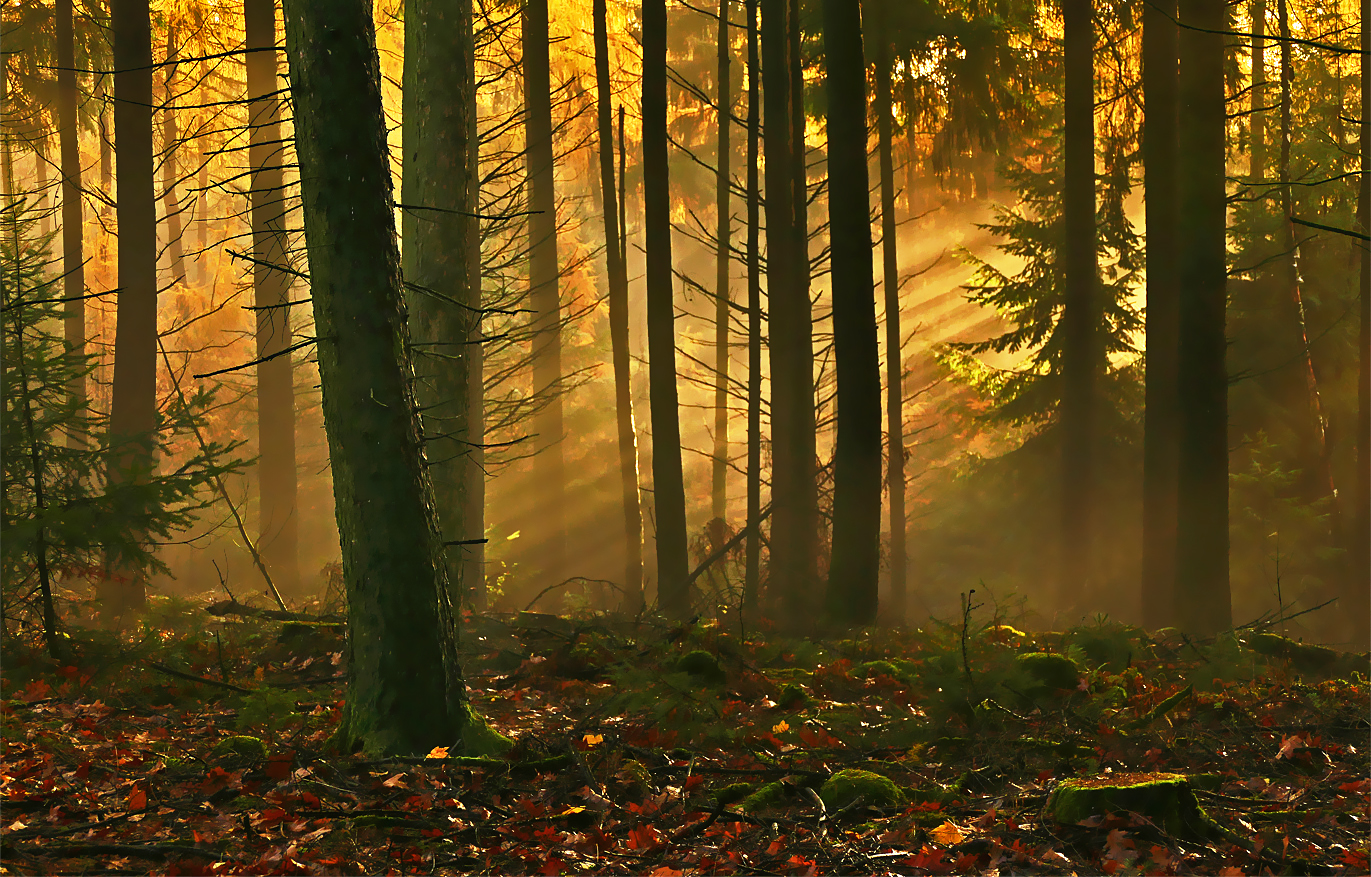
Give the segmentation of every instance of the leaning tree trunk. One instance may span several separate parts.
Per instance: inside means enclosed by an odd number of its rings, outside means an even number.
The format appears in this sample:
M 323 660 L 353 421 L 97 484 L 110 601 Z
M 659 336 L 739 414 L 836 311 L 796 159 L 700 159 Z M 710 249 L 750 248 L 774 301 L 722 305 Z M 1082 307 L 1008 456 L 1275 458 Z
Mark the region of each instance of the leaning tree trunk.
M 715 375 L 715 429 L 712 465 L 712 519 L 727 520 L 727 477 L 729 445 L 728 426 L 729 329 L 730 203 L 730 135 L 732 106 L 729 68 L 731 52 L 729 29 L 729 0 L 719 0 L 718 19 L 717 108 L 718 142 L 716 169 L 716 204 L 717 226 L 716 244 Z
M 628 341 L 629 334 L 627 269 L 621 244 L 620 207 L 614 168 L 613 128 L 606 11 L 606 0 L 594 0 L 593 6 L 600 174 L 604 219 L 609 300 L 609 317 L 615 392 L 620 476 L 624 520 L 626 609 L 635 613 L 642 605 L 642 519 L 638 488 L 638 465 L 631 382 L 631 359 Z
M 679 412 L 674 335 L 674 315 L 667 135 L 667 17 L 665 0 L 644 0 L 642 24 L 643 66 L 642 88 L 644 193 L 647 270 L 648 344 L 651 420 L 653 431 L 652 468 L 657 531 L 658 601 L 661 610 L 670 617 L 687 617 L 691 607 L 689 587 L 685 505 L 680 443 Z
M 536 456 L 533 464 L 540 497 L 540 516 L 544 522 L 546 538 L 542 542 L 546 573 L 555 581 L 565 574 L 565 479 L 561 385 L 561 323 L 553 143 L 552 136 L 548 1 L 529 0 L 523 11 L 523 71 L 525 92 L 529 209 L 531 305 L 537 330 L 533 343 L 533 392 L 549 395 L 534 421 Z
M 835 620 L 855 624 L 874 624 L 878 609 L 882 464 L 881 388 L 875 306 L 867 148 L 866 66 L 864 57 L 861 7 L 850 0 L 823 0 L 824 34 L 827 68 L 829 194 L 833 317 L 838 417 L 834 465 L 832 556 L 827 591 L 827 612 Z
M 1189 0 L 1181 5 L 1181 16 L 1179 94 L 1181 121 L 1179 132 L 1178 277 L 1182 293 L 1179 308 L 1179 407 L 1178 500 L 1176 566 L 1177 619 L 1182 628 L 1195 634 L 1212 634 L 1232 626 L 1229 568 L 1227 427 L 1227 376 L 1225 362 L 1226 246 L 1224 31 L 1227 25 L 1225 0 Z
M 359 749 L 371 755 L 418 754 L 465 739 L 473 749 L 473 728 L 480 727 L 467 702 L 458 655 L 456 618 L 450 598 L 432 487 L 424 461 L 421 423 L 411 385 L 410 345 L 395 230 L 378 57 L 368 0 L 285 0 L 285 24 L 308 257 L 319 340 L 318 352 L 324 421 L 329 446 L 349 613 L 346 709 L 335 740 L 345 749 Z
M 1146 330 L 1142 578 L 1141 601 L 1145 626 L 1153 630 L 1173 625 L 1176 620 L 1175 563 L 1177 496 L 1178 425 L 1177 342 L 1180 291 L 1177 272 L 1177 210 L 1178 114 L 1177 89 L 1179 33 L 1175 22 L 1176 0 L 1158 0 L 1145 6 L 1143 23 L 1144 147 L 1146 250 Z
M 898 625 L 904 622 L 907 606 L 907 524 L 905 502 L 903 411 L 903 371 L 893 159 L 892 126 L 892 87 L 890 42 L 885 27 L 888 0 L 878 0 L 871 6 L 875 14 L 875 113 L 877 118 L 881 200 L 883 289 L 885 306 L 887 454 L 886 480 L 889 499 L 890 533 L 890 598 L 885 613 L 889 623 Z
M 175 102 L 176 65 L 175 61 L 178 51 L 176 44 L 177 28 L 174 22 L 168 25 L 166 44 L 167 59 L 164 82 L 165 102 L 162 108 L 162 153 L 161 160 L 163 195 L 163 208 L 166 227 L 168 249 L 174 282 L 184 287 L 186 279 L 182 233 L 182 221 L 177 186 L 178 174 L 176 157 L 179 151 L 180 139 Z
M 116 450 L 109 477 L 119 482 L 144 478 L 153 465 L 152 443 L 157 420 L 156 375 L 157 319 L 157 222 L 153 171 L 151 22 L 148 0 L 111 0 L 115 104 L 114 109 L 115 138 L 119 145 L 115 158 L 119 189 L 117 204 L 118 250 L 118 282 L 113 383 L 110 422 L 111 444 Z M 146 600 L 142 574 L 137 570 L 110 568 L 96 591 L 105 617 L 117 625 Z
M 57 116 L 60 146 L 63 257 L 64 337 L 70 353 L 79 360 L 85 356 L 86 330 L 85 324 L 83 220 L 77 103 L 78 99 L 75 69 L 73 0 L 56 0 L 57 80 Z M 67 383 L 73 411 L 85 411 L 87 394 L 84 373 L 78 373 Z M 68 433 L 68 442 L 73 446 L 85 445 L 85 436 L 80 429 Z
M 1350 622 L 1352 647 L 1357 650 L 1365 650 L 1371 637 L 1371 537 L 1371 440 L 1371 236 L 1371 134 L 1371 31 L 1366 24 L 1371 21 L 1371 0 L 1362 0 L 1361 6 L 1360 113 L 1360 181 L 1358 201 L 1358 224 L 1362 239 L 1358 243 L 1360 251 L 1359 331 L 1358 340 L 1358 427 L 1356 449 L 1356 482 L 1354 528 L 1349 547 L 1351 554 L 1351 573 L 1345 583 L 1346 602 L 1343 609 Z
M 288 265 L 286 229 L 285 152 L 281 143 L 280 102 L 277 96 L 277 54 L 269 49 L 276 47 L 276 0 L 244 0 L 246 46 L 252 50 L 246 55 L 248 96 L 250 101 L 249 142 L 251 227 L 254 259 L 252 270 L 256 321 L 260 520 L 259 552 L 279 591 L 288 594 L 300 594 L 299 527 L 295 430 L 294 371 L 290 351 L 292 343 L 289 300 L 291 281 Z
M 471 126 L 467 115 L 471 108 L 468 54 L 473 53 L 470 0 L 450 4 L 431 0 L 407 0 L 404 11 L 405 35 L 403 93 L 402 234 L 406 288 L 416 368 L 416 397 L 423 413 L 425 451 L 446 551 L 452 604 L 460 606 L 466 589 L 462 580 L 465 544 L 483 535 L 469 530 L 463 516 L 469 451 L 468 418 L 471 322 L 480 316 L 480 302 L 473 297 L 471 263 L 478 255 L 470 251 L 470 224 L 476 220 L 475 183 L 470 174 Z
M 1066 609 L 1088 604 L 1093 568 L 1093 514 L 1095 429 L 1099 372 L 1103 362 L 1103 352 L 1099 343 L 1101 311 L 1096 243 L 1094 146 L 1093 13 L 1091 0 L 1071 0 L 1063 5 L 1065 56 L 1064 218 L 1065 232 L 1060 421 L 1061 447 L 1061 515 L 1058 608 Z
M 746 0 L 748 54 L 747 224 L 748 332 L 748 400 L 747 407 L 748 429 L 746 494 L 748 531 L 745 551 L 744 606 L 748 610 L 755 610 L 760 590 L 761 405 L 762 399 L 759 172 L 758 168 L 761 113 L 759 39 L 757 27 L 758 0 Z

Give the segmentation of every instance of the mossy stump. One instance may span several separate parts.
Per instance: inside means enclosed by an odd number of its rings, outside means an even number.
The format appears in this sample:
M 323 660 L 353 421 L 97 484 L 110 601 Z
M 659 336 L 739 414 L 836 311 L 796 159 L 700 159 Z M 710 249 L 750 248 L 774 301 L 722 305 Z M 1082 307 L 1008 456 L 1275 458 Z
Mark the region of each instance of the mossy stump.
M 244 768 L 265 762 L 268 757 L 267 747 L 260 738 L 251 736 L 231 736 L 221 740 L 212 748 L 209 761 L 226 768 Z
M 828 810 L 840 810 L 850 805 L 859 798 L 863 804 L 878 807 L 898 806 L 907 803 L 907 796 L 891 779 L 877 773 L 856 769 L 845 769 L 835 773 L 824 782 L 819 794 Z
M 1146 818 L 1170 836 L 1195 841 L 1202 841 L 1213 837 L 1219 830 L 1200 807 L 1187 776 L 1168 773 L 1121 773 L 1101 776 L 1063 780 L 1050 795 L 1044 810 L 1044 818 L 1050 818 L 1061 824 L 1074 825 L 1092 817 L 1110 813 L 1135 812 Z

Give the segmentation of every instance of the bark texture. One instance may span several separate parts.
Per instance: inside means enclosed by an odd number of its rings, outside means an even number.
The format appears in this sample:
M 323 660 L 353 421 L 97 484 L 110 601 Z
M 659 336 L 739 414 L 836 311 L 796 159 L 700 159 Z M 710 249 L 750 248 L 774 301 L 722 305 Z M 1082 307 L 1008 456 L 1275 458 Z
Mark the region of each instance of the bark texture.
M 720 0 L 718 10 L 717 113 L 718 134 L 716 172 L 716 203 L 717 231 L 716 238 L 714 443 L 712 465 L 711 518 L 722 521 L 727 518 L 727 477 L 729 446 L 728 390 L 729 368 L 729 344 L 730 184 L 730 137 L 732 102 L 730 70 L 729 0 Z
M 1366 23 L 1371 22 L 1371 0 L 1361 1 L 1360 117 L 1360 181 L 1358 207 L 1358 226 L 1364 238 L 1360 243 L 1360 270 L 1358 356 L 1359 364 L 1355 511 L 1353 517 L 1353 531 L 1349 547 L 1351 554 L 1351 573 L 1346 582 L 1346 615 L 1350 619 L 1352 648 L 1363 651 L 1371 640 L 1371 450 L 1368 446 L 1371 442 L 1371 242 L 1364 237 L 1371 234 L 1371 139 L 1371 30 Z
M 175 92 L 177 67 L 175 60 L 179 51 L 177 44 L 178 30 L 174 18 L 168 24 L 166 43 L 167 62 L 164 68 L 164 91 L 165 101 L 162 107 L 162 150 L 161 161 L 163 196 L 163 209 L 169 260 L 174 282 L 183 286 L 186 281 L 181 210 L 177 188 L 178 175 L 177 160 L 180 144 Z
M 59 138 L 61 181 L 63 275 L 64 313 L 64 337 L 69 350 L 77 357 L 84 356 L 86 339 L 84 288 L 84 258 L 82 184 L 77 115 L 77 87 L 75 69 L 73 1 L 57 0 L 55 11 L 57 62 L 57 122 Z M 74 410 L 85 410 L 87 396 L 85 375 L 77 375 L 67 384 Z M 75 444 L 83 441 L 75 431 L 68 439 Z
M 748 428 L 746 497 L 748 522 L 752 525 L 746 538 L 745 555 L 744 608 L 755 610 L 761 586 L 760 551 L 761 435 L 762 373 L 761 291 L 760 286 L 760 229 L 759 156 L 761 101 L 761 78 L 759 36 L 757 25 L 758 0 L 746 0 L 748 56 L 747 225 L 748 341 L 748 369 L 747 416 Z

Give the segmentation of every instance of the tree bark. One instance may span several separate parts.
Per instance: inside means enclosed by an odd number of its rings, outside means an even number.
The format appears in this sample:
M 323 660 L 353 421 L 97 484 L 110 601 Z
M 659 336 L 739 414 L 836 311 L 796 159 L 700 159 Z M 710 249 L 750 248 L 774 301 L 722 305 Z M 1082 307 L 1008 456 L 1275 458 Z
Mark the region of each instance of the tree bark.
M 904 623 L 907 609 L 907 528 L 905 492 L 902 386 L 903 374 L 897 238 L 893 161 L 891 47 L 886 28 L 886 0 L 878 0 L 870 6 L 874 13 L 875 92 L 874 109 L 877 118 L 881 200 L 883 289 L 885 306 L 887 454 L 886 482 L 889 500 L 890 536 L 890 598 L 884 614 L 891 625 Z
M 523 69 L 525 93 L 529 208 L 534 213 L 529 217 L 531 305 L 538 330 L 533 341 L 533 392 L 551 394 L 534 420 L 537 453 L 534 459 L 535 478 L 540 490 L 540 512 L 546 536 L 543 544 L 546 574 L 557 581 L 565 574 L 565 479 L 562 404 L 559 385 L 561 376 L 561 340 L 557 227 L 552 132 L 548 0 L 528 0 L 523 13 Z
M 86 341 L 85 306 L 83 215 L 77 107 L 78 96 L 75 69 L 73 1 L 57 0 L 55 14 L 58 71 L 57 118 L 59 134 L 62 204 L 64 322 L 64 338 L 69 351 L 77 359 L 84 358 Z M 84 411 L 87 403 L 85 374 L 77 374 L 67 384 L 73 410 Z M 78 429 L 68 434 L 68 441 L 73 447 L 83 446 L 86 440 Z
M 178 195 L 176 189 L 178 177 L 177 160 L 180 143 L 178 123 L 175 104 L 176 58 L 178 53 L 176 24 L 174 20 L 168 24 L 166 43 L 167 61 L 164 82 L 165 101 L 162 110 L 162 152 L 161 161 L 163 196 L 163 207 L 170 264 L 175 283 L 184 286 L 186 282 L 181 213 Z
M 827 591 L 827 611 L 834 620 L 854 624 L 870 624 L 876 621 L 878 606 L 882 464 L 881 388 L 875 307 L 869 176 L 867 158 L 866 77 L 861 6 L 848 0 L 825 0 L 823 5 L 828 115 L 827 122 L 833 318 L 838 411 L 834 469 L 832 554 Z
M 727 520 L 727 475 L 729 444 L 728 428 L 729 324 L 730 206 L 730 138 L 732 99 L 730 76 L 729 0 L 719 0 L 717 84 L 717 101 L 718 144 L 716 168 L 716 205 L 717 225 L 716 266 L 714 444 L 712 464 L 712 519 Z
M 472 235 L 469 227 L 477 214 L 469 151 L 475 148 L 468 113 L 472 108 L 469 54 L 473 53 L 470 0 L 450 4 L 431 0 L 406 0 L 404 14 L 402 217 L 403 268 L 416 368 L 415 396 L 422 412 L 426 458 L 443 539 L 453 606 L 461 606 L 467 588 L 463 586 L 465 542 L 482 537 L 479 531 L 469 531 L 464 516 L 470 446 L 468 411 L 472 321 L 479 321 L 480 302 L 471 289 Z
M 667 17 L 665 0 L 644 0 L 642 37 L 643 53 L 643 157 L 647 279 L 648 335 L 651 417 L 653 432 L 653 483 L 657 531 L 658 601 L 661 610 L 670 617 L 687 617 L 691 607 L 689 585 L 685 506 L 681 454 L 674 335 L 674 314 L 667 134 Z
M 368 0 L 285 0 L 285 26 L 312 291 L 319 337 L 318 352 L 325 429 L 329 445 L 348 606 L 348 687 L 345 712 L 335 740 L 346 750 L 359 749 L 374 756 L 423 753 L 468 737 L 475 721 L 466 698 L 457 651 L 457 628 L 450 598 L 432 487 L 423 458 L 422 428 L 411 385 L 410 349 L 395 229 L 377 50 Z
M 638 465 L 631 382 L 631 358 L 629 346 L 628 291 L 627 269 L 621 242 L 620 198 L 616 187 L 607 24 L 606 19 L 606 0 L 594 0 L 593 6 L 600 174 L 605 232 L 611 344 L 615 391 L 619 462 L 624 521 L 626 609 L 634 613 L 642 606 L 642 519 L 638 488 Z
M 1188 0 L 1181 8 L 1179 96 L 1180 107 L 1178 256 L 1180 288 L 1178 381 L 1180 427 L 1176 567 L 1177 620 L 1183 629 L 1196 634 L 1212 634 L 1232 626 L 1229 572 L 1227 418 L 1227 376 L 1225 364 L 1226 242 L 1224 38 L 1218 33 L 1227 29 L 1225 0 Z
M 1358 427 L 1356 447 L 1356 486 L 1353 531 L 1349 547 L 1351 557 L 1350 574 L 1344 583 L 1346 599 L 1343 610 L 1350 623 L 1352 649 L 1365 650 L 1371 638 L 1371 449 L 1367 448 L 1371 441 L 1371 243 L 1364 239 L 1359 242 L 1360 264 L 1358 359 Z M 1371 0 L 1361 0 L 1360 117 L 1360 182 L 1358 200 L 1358 224 L 1362 236 L 1371 235 L 1371 91 L 1371 32 L 1366 23 L 1371 22 Z
M 1266 167 L 1266 121 L 1265 104 L 1266 98 L 1265 36 L 1267 0 L 1253 0 L 1251 7 L 1252 30 L 1251 45 L 1252 70 L 1250 135 L 1251 141 L 1251 150 L 1249 174 L 1251 181 L 1256 184 L 1265 179 Z
M 256 366 L 259 452 L 258 472 L 260 507 L 259 553 L 281 593 L 300 595 L 299 544 L 293 360 L 287 350 L 292 343 L 289 307 L 291 276 L 287 271 L 286 196 L 282 166 L 286 160 L 281 138 L 276 51 L 262 51 L 276 46 L 276 0 L 244 0 L 246 48 L 247 82 L 250 114 L 249 127 L 250 199 L 257 359 L 264 360 Z
M 1065 66 L 1064 211 L 1065 225 L 1063 335 L 1061 375 L 1061 531 L 1059 551 L 1059 609 L 1073 609 L 1087 604 L 1091 595 L 1094 551 L 1091 522 L 1094 498 L 1094 456 L 1098 374 L 1103 364 L 1099 323 L 1101 319 L 1095 219 L 1095 188 L 1093 47 L 1094 41 L 1091 0 L 1068 0 L 1063 5 Z
M 745 548 L 744 609 L 750 611 L 755 610 L 760 590 L 761 404 L 762 400 L 760 248 L 759 150 L 761 103 L 761 76 L 757 22 L 758 0 L 746 0 L 748 55 L 747 230 L 748 328 L 748 408 L 747 483 L 746 487 L 747 519 L 750 526 Z
M 467 437 L 469 444 L 466 457 L 463 516 L 466 528 L 472 539 L 483 539 L 485 532 L 485 417 L 484 351 L 481 246 L 480 218 L 474 216 L 465 224 L 468 236 L 467 251 L 471 256 L 467 259 L 469 304 L 472 308 L 468 340 Z M 468 174 L 472 212 L 480 215 L 480 138 L 478 113 L 475 47 L 476 20 L 473 8 L 468 20 L 471 50 L 466 54 L 467 76 L 471 86 L 466 96 L 468 132 Z M 486 547 L 484 542 L 477 541 L 463 548 L 464 568 L 462 575 L 465 597 L 477 611 L 489 607 L 485 573 Z
M 148 0 L 111 0 L 115 104 L 114 109 L 115 138 L 119 145 L 115 158 L 118 182 L 117 221 L 119 240 L 117 261 L 118 285 L 113 383 L 110 421 L 111 443 L 117 450 L 109 477 L 118 480 L 139 479 L 153 466 L 151 442 L 157 419 L 156 381 L 157 311 L 157 222 L 154 186 L 152 121 L 152 60 L 151 23 Z M 145 603 L 144 583 L 139 572 L 112 568 L 96 590 L 105 617 L 115 624 Z
M 209 283 L 211 276 L 208 253 L 209 216 L 209 167 L 211 159 L 207 145 L 207 138 L 202 136 L 198 138 L 199 150 L 196 199 L 195 204 L 197 263 L 197 278 L 201 284 Z M 200 126 L 201 132 L 207 132 L 209 120 L 213 117 L 207 105 L 210 101 L 208 88 L 209 68 L 207 60 L 200 60 L 199 65 L 199 80 Z
M 1177 214 L 1178 111 L 1177 92 L 1179 32 L 1175 23 L 1176 0 L 1159 0 L 1144 7 L 1143 53 L 1146 258 L 1146 329 L 1142 579 L 1141 602 L 1145 627 L 1153 630 L 1176 624 L 1175 558 L 1176 538 L 1178 442 L 1178 395 L 1177 372 L 1179 304 Z

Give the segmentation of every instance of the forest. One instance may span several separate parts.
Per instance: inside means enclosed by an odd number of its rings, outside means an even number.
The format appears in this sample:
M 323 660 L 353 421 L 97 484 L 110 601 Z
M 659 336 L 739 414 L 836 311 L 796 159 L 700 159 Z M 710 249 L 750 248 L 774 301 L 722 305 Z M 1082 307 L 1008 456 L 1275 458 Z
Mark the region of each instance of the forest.
M 0 333 L 3 338 L 3 514 L 0 523 L 0 874 L 1365 874 L 1371 871 L 1371 73 L 1370 0 L 6 0 L 0 8 Z

